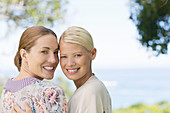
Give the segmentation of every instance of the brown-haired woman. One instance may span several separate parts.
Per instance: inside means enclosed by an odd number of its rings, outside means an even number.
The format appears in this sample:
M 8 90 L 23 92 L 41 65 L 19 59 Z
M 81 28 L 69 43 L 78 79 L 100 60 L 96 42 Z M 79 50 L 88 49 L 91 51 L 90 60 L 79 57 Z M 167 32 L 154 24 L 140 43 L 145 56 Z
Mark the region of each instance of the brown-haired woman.
M 58 56 L 58 50 L 59 50 L 58 46 L 57 37 L 55 33 L 51 30 L 42 26 L 34 26 L 25 30 L 22 35 L 20 40 L 19 47 L 14 60 L 15 64 L 19 71 L 19 75 L 15 78 L 9 79 L 5 85 L 1 95 L 0 105 L 0 109 L 1 113 L 11 113 L 12 107 L 14 102 L 15 102 L 20 106 L 22 110 L 25 110 L 23 103 L 26 102 L 32 110 L 32 112 L 40 113 L 55 113 L 53 112 L 62 113 L 66 113 L 67 111 L 66 101 L 63 90 L 58 86 L 55 85 L 51 83 L 42 81 L 44 79 L 52 79 L 54 75 L 54 72 L 57 66 L 59 61 Z

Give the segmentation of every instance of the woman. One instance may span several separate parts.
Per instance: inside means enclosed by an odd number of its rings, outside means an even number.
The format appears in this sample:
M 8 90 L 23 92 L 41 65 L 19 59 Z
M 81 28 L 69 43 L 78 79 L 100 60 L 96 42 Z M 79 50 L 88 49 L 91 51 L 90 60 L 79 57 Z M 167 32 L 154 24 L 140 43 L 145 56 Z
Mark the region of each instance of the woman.
M 69 113 L 111 113 L 111 99 L 109 94 L 106 88 L 102 82 L 96 77 L 94 73 L 92 73 L 92 60 L 94 60 L 96 55 L 96 48 L 94 48 L 92 37 L 88 31 L 80 27 L 79 27 L 74 26 L 69 28 L 61 35 L 59 43 L 60 49 L 60 63 L 63 73 L 65 74 L 68 79 L 73 80 L 75 85 L 77 89 L 76 90 L 71 98 L 68 103 L 69 111 Z M 16 108 L 18 112 L 21 111 L 19 107 L 15 105 L 14 107 Z M 26 106 L 28 109 L 29 110 L 28 106 Z
M 5 85 L 1 95 L 0 106 L 0 112 L 3 113 L 11 113 L 12 107 L 14 102 L 17 102 L 18 106 L 20 106 L 23 111 L 25 110 L 23 103 L 26 102 L 32 110 L 32 112 L 37 113 L 66 113 L 67 111 L 66 101 L 63 90 L 58 86 L 55 85 L 51 83 L 42 81 L 43 79 L 47 79 L 49 80 L 53 78 L 54 74 L 54 72 L 57 66 L 59 61 L 58 56 L 58 50 L 59 50 L 57 41 L 57 37 L 55 33 L 51 30 L 41 26 L 33 26 L 24 31 L 21 37 L 19 45 L 18 52 L 17 52 L 14 60 L 15 64 L 19 71 L 19 75 L 15 78 L 9 79 Z M 15 112 L 15 109 L 13 109 L 13 112 Z
M 71 98 L 68 103 L 69 111 L 69 113 L 111 113 L 111 99 L 109 94 L 106 88 L 102 82 L 98 79 L 92 71 L 92 60 L 94 60 L 96 55 L 96 48 L 94 48 L 92 37 L 88 31 L 80 27 L 79 27 L 74 26 L 69 28 L 61 35 L 59 43 L 60 49 L 60 65 L 64 74 L 65 74 L 68 79 L 73 80 L 75 85 L 77 89 L 76 90 Z

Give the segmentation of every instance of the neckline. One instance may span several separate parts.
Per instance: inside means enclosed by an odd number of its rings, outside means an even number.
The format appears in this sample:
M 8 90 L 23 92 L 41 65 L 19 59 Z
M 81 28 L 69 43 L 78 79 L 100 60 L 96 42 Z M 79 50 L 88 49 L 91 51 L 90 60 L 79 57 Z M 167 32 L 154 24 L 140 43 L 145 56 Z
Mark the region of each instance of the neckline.
M 40 82 L 42 81 L 38 79 L 33 77 L 26 77 L 28 78 L 24 78 L 20 80 L 12 80 L 15 78 L 8 79 L 7 83 L 5 84 L 4 89 L 8 90 L 8 91 L 13 93 L 19 91 L 21 89 L 22 89 L 27 86 L 33 83 L 34 82 Z

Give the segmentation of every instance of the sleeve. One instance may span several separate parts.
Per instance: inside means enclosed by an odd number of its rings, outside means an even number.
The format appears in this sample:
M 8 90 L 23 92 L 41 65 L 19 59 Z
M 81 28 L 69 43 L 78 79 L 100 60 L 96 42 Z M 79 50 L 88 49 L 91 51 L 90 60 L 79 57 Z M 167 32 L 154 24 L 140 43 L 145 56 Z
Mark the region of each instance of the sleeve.
M 87 113 L 103 113 L 103 104 L 100 93 L 97 94 L 97 92 L 93 90 L 94 91 L 90 91 L 86 92 L 86 100 L 84 97 L 85 101 L 84 99 L 85 105 L 84 106 L 88 107 L 84 109 L 87 109 Z
M 48 88 L 43 91 L 43 96 L 44 98 L 42 103 L 42 107 L 40 106 L 39 105 L 39 109 L 43 109 L 43 108 L 46 110 L 43 110 L 49 113 L 68 113 L 67 103 L 66 100 L 64 92 L 60 87 L 50 87 L 52 88 Z

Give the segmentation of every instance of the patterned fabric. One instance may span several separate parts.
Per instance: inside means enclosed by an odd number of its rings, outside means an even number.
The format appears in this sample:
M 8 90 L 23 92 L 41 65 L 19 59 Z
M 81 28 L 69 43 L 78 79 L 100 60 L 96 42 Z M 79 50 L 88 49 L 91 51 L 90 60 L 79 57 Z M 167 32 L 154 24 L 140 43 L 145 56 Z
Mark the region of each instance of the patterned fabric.
M 8 80 L 2 92 L 0 102 L 0 113 L 11 113 L 11 110 L 14 102 L 16 102 L 21 108 L 21 109 L 25 110 L 23 104 L 23 102 L 27 102 L 32 109 L 33 112 L 36 113 L 68 113 L 66 102 L 67 104 L 66 99 L 63 91 L 60 87 L 48 82 L 41 81 L 37 79 L 31 77 L 20 80 L 14 81 L 11 79 Z

